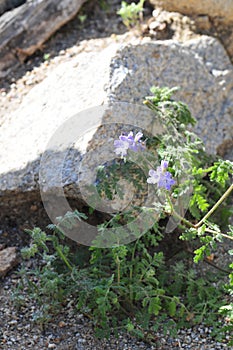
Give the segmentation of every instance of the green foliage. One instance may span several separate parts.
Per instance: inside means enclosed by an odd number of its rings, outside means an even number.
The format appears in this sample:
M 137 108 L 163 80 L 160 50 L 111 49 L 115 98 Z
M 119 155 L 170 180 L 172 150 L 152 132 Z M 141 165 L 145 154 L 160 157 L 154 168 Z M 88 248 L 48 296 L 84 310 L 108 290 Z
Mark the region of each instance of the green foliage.
M 121 16 L 123 22 L 127 28 L 130 28 L 138 24 L 141 18 L 142 18 L 143 8 L 145 0 L 140 0 L 137 4 L 133 2 L 131 4 L 127 4 L 124 0 L 123 2 L 122 0 L 121 7 L 117 12 L 117 14 Z
M 127 182 L 132 183 L 135 188 L 137 188 L 138 192 L 145 190 L 146 178 L 144 173 L 141 168 L 137 167 L 134 163 L 128 162 L 125 165 L 123 159 L 119 162 L 113 162 L 106 167 L 101 165 L 98 169 L 97 178 L 98 183 L 97 184 L 97 188 L 99 195 L 108 199 L 112 200 L 117 193 L 120 198 L 124 197 L 123 196 L 123 190 L 119 184 L 119 178 L 127 179 Z
M 233 303 L 231 302 L 229 302 L 229 303 L 222 306 L 221 306 L 219 310 L 221 314 L 225 316 L 226 324 L 223 328 L 222 331 L 229 332 L 230 335 L 231 333 L 231 337 L 229 345 L 233 345 L 233 335 L 232 337 L 233 331 Z M 230 271 L 229 278 L 229 284 L 225 286 L 225 287 L 231 298 L 232 301 L 233 291 L 233 263 L 230 263 L 229 267 L 231 272 Z M 230 225 L 229 228 L 229 233 L 233 238 L 233 226 Z M 233 250 L 230 250 L 229 253 L 232 257 L 233 254 Z
M 51 59 L 51 54 L 49 53 L 44 53 L 43 58 L 45 61 L 49 61 L 50 57 Z
M 25 265 L 23 264 L 19 274 L 21 277 L 20 282 L 12 296 L 16 306 L 20 307 L 23 305 L 24 297 L 24 293 L 29 294 L 32 299 L 36 302 L 37 308 L 32 317 L 34 321 L 42 325 L 50 321 L 52 315 L 57 314 L 60 310 L 72 291 L 73 285 L 73 277 L 74 259 L 70 250 L 69 246 L 64 243 L 64 236 L 60 230 L 60 228 L 52 224 L 47 227 L 53 233 L 49 234 L 36 227 L 32 230 L 26 230 L 31 237 L 31 243 L 28 247 L 22 248 L 21 253 L 25 261 L 34 258 L 39 259 L 40 263 L 33 269 L 27 270 Z M 83 260 L 82 251 L 77 254 L 76 259 L 80 255 Z M 77 212 L 73 215 L 77 216 Z
M 107 11 L 110 7 L 110 6 L 107 1 L 108 0 L 99 0 L 99 3 L 102 10 Z
M 84 23 L 87 19 L 87 15 L 86 14 L 80 15 L 82 14 L 78 15 L 78 18 L 82 25 L 83 23 L 84 25 Z
M 168 271 L 163 271 L 163 286 L 166 290 L 167 294 L 173 296 L 173 298 L 179 298 L 182 294 L 182 301 L 185 306 L 191 312 L 185 313 L 187 319 L 193 323 L 200 323 L 213 324 L 218 321 L 218 309 L 223 303 L 222 297 L 223 289 L 220 285 L 218 289 L 212 284 L 216 284 L 218 276 L 211 274 L 205 276 L 205 278 L 198 276 L 196 271 L 192 269 L 188 270 L 183 261 L 179 261 Z M 169 275 L 174 276 L 169 279 Z M 177 313 L 172 315 L 177 317 Z M 184 312 L 184 310 L 180 310 L 180 312 Z M 206 311 L 211 309 L 211 312 Z M 169 285 L 167 282 L 169 280 Z
M 151 89 L 152 96 L 147 96 L 146 99 L 145 104 L 148 104 L 149 107 L 158 111 L 162 111 L 163 117 L 167 118 L 167 122 L 171 122 L 176 125 L 176 127 L 184 125 L 189 125 L 187 124 L 195 125 L 196 121 L 192 116 L 186 104 L 182 102 L 177 102 L 171 98 L 174 93 L 179 90 L 177 87 L 169 88 L 165 87 L 161 88 L 157 86 L 153 86 Z
M 99 168 L 97 179 L 95 186 L 100 196 L 111 200 L 117 195 L 122 199 L 125 190 L 119 185 L 119 180 L 125 178 L 135 187 L 138 200 L 123 212 L 112 214 L 111 218 L 98 226 L 99 234 L 84 258 L 81 248 L 72 251 L 65 241 L 62 229 L 72 228 L 77 220 L 87 221 L 87 216 L 76 210 L 58 219 L 59 225 L 49 225 L 49 233 L 36 228 L 28 232 L 31 236 L 31 244 L 22 250 L 23 259 L 39 258 L 42 262 L 38 267 L 29 271 L 24 266 L 21 271 L 21 283 L 14 293 L 14 299 L 19 308 L 22 304 L 22 292 L 25 291 L 37 302 L 38 310 L 33 319 L 44 324 L 69 298 L 75 300 L 76 309 L 92 319 L 98 336 L 109 336 L 111 332 L 122 328 L 145 340 L 150 340 L 162 324 L 165 332 L 175 335 L 175 331 L 180 327 L 202 322 L 208 324 L 215 325 L 219 316 L 218 308 L 228 320 L 228 326 L 222 329 L 222 334 L 231 329 L 233 322 L 233 305 L 224 301 L 222 284 L 215 281 L 223 276 L 198 275 L 190 265 L 190 250 L 194 257 L 194 262 L 197 263 L 209 256 L 224 238 L 233 238 L 233 227 L 229 226 L 228 232 L 223 233 L 229 216 L 232 212 L 227 196 L 233 170 L 233 163 L 212 157 L 205 153 L 202 141 L 193 133 L 187 130 L 188 125 L 194 125 L 195 121 L 186 105 L 171 98 L 176 89 L 152 87 L 153 96 L 146 97 L 145 104 L 154 111 L 161 125 L 166 125 L 168 132 L 153 137 L 145 134 L 148 151 L 129 161 L 116 161 Z M 169 171 L 176 180 L 176 184 L 170 193 L 155 189 L 155 198 L 163 198 L 151 208 L 139 207 L 150 222 L 150 211 L 158 211 L 158 220 L 149 224 L 143 235 L 134 221 L 138 208 L 137 201 L 145 197 L 146 175 L 153 164 L 154 168 L 165 158 L 169 163 Z M 179 219 L 173 235 L 180 238 L 178 250 L 183 253 L 166 256 L 168 239 L 165 227 L 171 215 Z M 115 243 L 115 234 L 109 234 L 108 228 L 115 229 L 120 242 L 126 234 L 124 227 L 127 223 L 136 240 L 126 245 L 120 245 Z M 97 248 L 106 236 L 112 248 Z M 233 273 L 230 273 L 230 284 L 224 288 L 233 295 Z M 188 196 L 190 203 L 182 207 L 183 196 Z M 188 245 L 181 245 L 185 240 Z

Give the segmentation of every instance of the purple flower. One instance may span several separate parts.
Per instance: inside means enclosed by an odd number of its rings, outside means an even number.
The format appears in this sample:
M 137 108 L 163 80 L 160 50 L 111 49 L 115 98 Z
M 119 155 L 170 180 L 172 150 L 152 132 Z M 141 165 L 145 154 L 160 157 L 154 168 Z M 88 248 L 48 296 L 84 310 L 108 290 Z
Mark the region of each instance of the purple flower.
M 157 184 L 159 188 L 163 188 L 169 190 L 170 190 L 173 185 L 175 184 L 175 180 L 172 178 L 172 174 L 171 173 L 167 171 L 168 166 L 168 162 L 166 161 L 161 161 L 161 165 L 158 167 L 156 171 L 152 169 L 149 172 L 149 176 L 151 176 L 147 179 L 147 183 L 152 184 Z
M 117 155 L 121 155 L 122 158 L 126 156 L 127 155 L 127 151 L 129 147 L 129 143 L 126 141 L 119 139 L 121 140 L 115 140 L 114 142 L 115 152 Z
M 143 137 L 143 133 L 139 132 L 134 136 L 132 130 L 127 136 L 125 135 L 121 135 L 119 138 L 119 140 L 115 140 L 114 142 L 115 152 L 117 155 L 121 155 L 121 157 L 125 157 L 127 154 L 128 149 L 129 149 L 135 152 L 141 151 L 145 149 L 145 145 L 142 143 L 141 138 Z

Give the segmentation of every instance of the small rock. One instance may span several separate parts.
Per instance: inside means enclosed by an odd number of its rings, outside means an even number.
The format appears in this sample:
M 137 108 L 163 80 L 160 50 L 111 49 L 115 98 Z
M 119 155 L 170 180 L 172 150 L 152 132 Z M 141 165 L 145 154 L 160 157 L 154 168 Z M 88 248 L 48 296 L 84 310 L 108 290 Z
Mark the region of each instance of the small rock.
M 0 251 L 4 249 L 5 247 L 5 245 L 4 244 L 0 244 Z
M 11 320 L 13 321 L 9 321 L 8 324 L 9 325 L 13 325 L 17 324 L 17 320 Z
M 207 31 L 211 29 L 211 24 L 208 16 L 206 15 L 199 15 L 195 20 L 195 22 L 197 26 L 200 30 L 205 30 Z
M 34 83 L 34 79 L 32 78 L 30 78 L 26 80 L 25 84 L 28 85 L 33 85 Z
M 34 212 L 38 209 L 37 205 L 31 205 L 30 209 L 33 213 Z
M 6 275 L 9 270 L 10 270 L 18 263 L 16 251 L 16 247 L 9 247 L 0 251 L 0 277 L 2 277 Z
M 59 323 L 59 327 L 62 328 L 66 326 L 67 325 L 64 321 L 60 321 Z
M 188 0 L 190 1 L 182 0 L 178 1 L 174 0 L 150 0 L 151 4 L 161 8 L 161 7 L 169 11 L 174 11 L 190 15 L 196 14 L 198 15 L 203 14 L 207 14 L 211 17 L 215 18 L 216 17 L 221 17 L 221 20 L 227 24 L 231 23 L 233 19 L 233 5 L 232 1 L 226 0 L 218 0 L 220 1 L 212 0 L 208 0 L 204 1 L 198 0 Z

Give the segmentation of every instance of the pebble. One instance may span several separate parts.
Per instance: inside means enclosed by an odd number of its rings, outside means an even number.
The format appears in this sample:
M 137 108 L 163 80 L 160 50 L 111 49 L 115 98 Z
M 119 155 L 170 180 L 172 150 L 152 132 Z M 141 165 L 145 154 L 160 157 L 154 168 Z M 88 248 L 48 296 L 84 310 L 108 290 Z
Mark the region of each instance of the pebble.
M 66 326 L 67 325 L 64 321 L 60 321 L 59 323 L 59 327 L 62 328 Z
M 117 339 L 113 335 L 108 339 L 99 340 L 95 338 L 91 321 L 80 314 L 74 312 L 74 301 L 70 300 L 67 305 L 53 321 L 53 323 L 46 325 L 43 333 L 41 327 L 31 322 L 32 309 L 34 313 L 38 307 L 36 303 L 30 300 L 27 301 L 27 307 L 20 310 L 16 310 L 11 303 L 10 295 L 14 287 L 11 277 L 6 277 L 3 281 L 3 288 L 0 294 L 0 323 L 1 329 L 0 346 L 0 350 L 28 350 L 57 349 L 62 350 L 66 349 L 79 350 L 98 350 L 102 349 L 121 350 L 183 350 L 233 350 L 226 343 L 230 338 L 229 333 L 226 337 L 226 342 L 216 342 L 211 336 L 212 327 L 208 327 L 204 325 L 179 330 L 176 339 L 169 336 L 164 336 L 162 330 L 155 335 L 158 343 L 158 347 L 146 343 L 130 336 L 125 333 L 121 333 Z M 1 319 L 5 322 L 1 324 Z M 67 322 L 69 314 L 69 322 Z
M 81 338 L 82 339 L 78 339 L 78 342 L 81 343 L 86 343 L 86 340 Z

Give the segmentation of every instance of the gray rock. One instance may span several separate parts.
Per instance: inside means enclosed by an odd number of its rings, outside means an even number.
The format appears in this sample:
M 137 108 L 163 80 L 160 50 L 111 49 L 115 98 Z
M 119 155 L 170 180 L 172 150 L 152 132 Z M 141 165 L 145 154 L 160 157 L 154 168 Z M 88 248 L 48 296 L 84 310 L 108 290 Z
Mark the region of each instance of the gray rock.
M 0 187 L 1 205 L 5 205 L 9 202 L 13 206 L 13 202 L 18 200 L 23 201 L 19 194 L 39 189 L 38 182 L 39 167 L 41 154 L 45 151 L 47 143 L 58 127 L 75 114 L 92 106 L 101 105 L 106 97 L 105 85 L 108 81 L 110 62 L 119 46 L 115 41 L 110 46 L 101 40 L 102 46 L 95 47 L 95 42 L 91 43 L 89 52 L 83 52 L 69 61 L 59 65 L 44 81 L 33 88 L 30 92 L 23 100 L 19 108 L 14 112 L 8 115 L 1 127 L 0 148 Z M 85 120 L 86 115 L 82 115 L 80 119 Z M 18 193 L 17 197 L 11 194 L 13 194 Z
M 81 198 L 81 196 L 74 184 L 85 180 L 87 173 L 94 178 L 90 165 L 94 167 L 114 157 L 108 152 L 120 128 L 113 125 L 112 120 L 133 125 L 144 126 L 150 130 L 156 129 L 152 112 L 143 113 L 142 105 L 143 97 L 149 95 L 151 85 L 168 86 L 181 86 L 176 98 L 187 103 L 198 122 L 196 131 L 204 140 L 208 151 L 213 154 L 221 144 L 233 136 L 233 73 L 232 66 L 221 44 L 215 39 L 204 36 L 183 44 L 172 41 L 158 41 L 132 45 L 121 48 L 116 41 L 97 51 L 84 52 L 67 62 L 60 65 L 41 83 L 32 89 L 24 99 L 19 109 L 12 113 L 1 127 L 0 154 L 0 186 L 1 206 L 7 207 L 25 199 L 21 194 L 40 190 L 44 193 L 53 192 L 62 197 L 61 184 L 65 185 L 68 196 Z M 101 106 L 105 102 L 111 103 L 115 101 L 122 102 L 114 110 L 98 107 L 85 111 L 89 107 Z M 47 176 L 39 183 L 39 170 Z M 132 103 L 132 109 L 128 108 L 124 101 Z M 40 167 L 40 160 L 43 153 L 43 166 Z M 68 153 L 65 146 L 71 149 Z M 82 162 L 82 169 L 78 168 Z M 54 150 L 56 142 L 58 147 Z
M 181 88 L 174 98 L 179 99 L 187 104 L 198 122 L 195 130 L 199 136 L 203 138 L 206 146 L 206 150 L 211 153 L 216 153 L 217 148 L 222 144 L 224 140 L 232 139 L 233 135 L 233 71 L 231 63 L 221 44 L 215 39 L 205 36 L 188 41 L 184 44 L 172 41 L 157 41 L 135 46 L 128 46 L 119 51 L 117 57 L 113 58 L 111 65 L 111 75 L 109 91 L 109 96 L 112 101 L 127 101 L 133 103 L 142 103 L 144 97 L 148 95 L 152 85 L 173 87 L 177 86 Z
M 4 277 L 7 273 L 9 271 L 18 263 L 17 255 L 15 247 L 9 247 L 0 251 L 0 277 Z
M 220 18 L 222 22 L 228 23 L 233 21 L 233 2 L 230 0 L 218 0 L 220 1 L 212 0 L 208 0 L 204 1 L 200 0 L 188 0 L 190 1 L 182 0 L 150 0 L 151 3 L 157 7 L 162 7 L 167 10 L 171 11 L 175 11 L 186 14 L 193 15 L 193 14 L 208 15 L 211 17 L 216 17 Z

